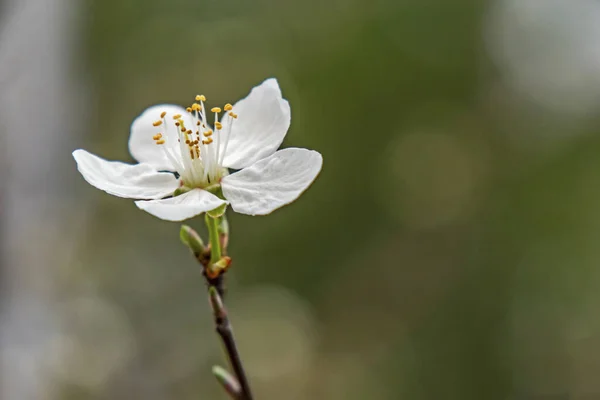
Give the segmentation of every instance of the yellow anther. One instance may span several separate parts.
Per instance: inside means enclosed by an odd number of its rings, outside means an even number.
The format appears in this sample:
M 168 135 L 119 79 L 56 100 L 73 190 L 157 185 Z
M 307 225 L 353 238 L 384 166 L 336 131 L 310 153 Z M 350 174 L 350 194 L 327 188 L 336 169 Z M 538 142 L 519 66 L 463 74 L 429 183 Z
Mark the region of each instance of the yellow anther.
M 219 113 L 221 112 L 221 108 L 217 107 L 213 107 L 211 110 L 211 112 L 215 113 Z
M 215 128 L 219 130 L 223 129 L 222 128 L 222 123 L 217 121 L 216 123 L 215 121 Z
M 205 145 L 208 145 L 212 143 L 213 142 L 212 137 L 211 139 L 210 137 L 206 139 L 201 142 Z
M 230 103 L 228 103 L 224 106 L 224 110 L 227 111 L 231 111 L 233 107 Z
M 201 105 L 197 103 L 193 103 L 191 107 L 192 109 L 192 110 L 196 111 L 200 111 L 202 109 Z
M 192 108 L 191 107 L 187 107 L 186 110 L 186 112 L 191 113 L 192 112 Z
M 162 118 L 164 118 L 165 117 L 167 113 L 164 111 L 160 114 L 161 119 Z
M 200 121 L 197 121 L 196 125 L 199 126 L 201 125 Z
M 231 111 L 230 113 L 229 111 L 229 116 L 230 116 L 235 119 L 237 119 L 238 115 L 235 113 Z
M 155 127 L 159 127 L 158 126 L 162 125 L 162 120 L 158 120 L 152 123 L 154 124 L 151 124 Z
M 206 137 L 210 137 L 213 133 L 212 129 L 207 131 L 202 134 Z
M 193 133 L 192 130 L 187 130 L 186 133 L 188 134 L 192 134 Z
M 206 101 L 206 97 L 203 95 L 197 95 L 195 98 L 196 101 Z
M 174 120 L 177 120 L 181 119 L 182 115 L 180 114 L 175 114 L 173 117 Z
M 157 145 L 161 145 L 165 143 L 165 140 L 164 140 L 160 139 L 162 140 L 157 140 L 156 143 Z
M 158 140 L 162 138 L 162 134 L 160 133 L 157 134 L 152 137 L 153 140 Z
M 175 122 L 175 124 L 178 128 L 180 125 L 180 123 L 179 122 Z

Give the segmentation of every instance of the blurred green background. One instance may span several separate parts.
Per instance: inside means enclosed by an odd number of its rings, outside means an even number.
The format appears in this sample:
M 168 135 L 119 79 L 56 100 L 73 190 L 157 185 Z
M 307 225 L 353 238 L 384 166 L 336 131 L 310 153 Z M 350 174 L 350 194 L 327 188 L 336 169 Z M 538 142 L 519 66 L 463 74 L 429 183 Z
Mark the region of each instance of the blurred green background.
M 196 93 L 205 93 L 211 106 L 237 101 L 267 77 L 276 77 L 292 109 L 292 124 L 283 146 L 305 147 L 321 152 L 325 162 L 319 178 L 298 201 L 264 218 L 230 214 L 232 270 L 228 277 L 228 305 L 256 399 L 468 399 L 593 398 L 600 395 L 600 162 L 600 29 L 600 5 L 585 1 L 382 0 L 224 1 L 186 0 L 91 0 L 61 4 L 72 13 L 70 73 L 86 83 L 73 95 L 82 101 L 72 114 L 84 116 L 80 125 L 45 168 L 62 168 L 59 194 L 29 194 L 44 202 L 63 202 L 63 218 L 51 226 L 36 224 L 53 243 L 43 266 L 45 284 L 26 286 L 51 306 L 45 316 L 54 330 L 36 356 L 37 399 L 225 399 L 209 371 L 212 365 L 225 363 L 212 323 L 200 269 L 178 238 L 179 224 L 162 221 L 138 210 L 132 202 L 92 189 L 76 172 L 70 151 L 82 147 L 107 159 L 134 162 L 126 149 L 130 123 L 148 106 L 159 103 L 188 104 Z M 24 238 L 14 249 L 20 254 L 30 251 L 31 241 Z M 189 223 L 205 234 L 201 217 Z M 7 352 L 5 372 L 12 369 L 14 358 Z M 32 62 L 44 64 L 44 59 L 28 54 Z M 4 273 L 10 276 L 11 263 L 5 263 Z M 23 332 L 37 329 L 25 322 Z M 54 258 L 68 250 L 67 259 Z M 40 279 L 35 273 L 24 281 Z

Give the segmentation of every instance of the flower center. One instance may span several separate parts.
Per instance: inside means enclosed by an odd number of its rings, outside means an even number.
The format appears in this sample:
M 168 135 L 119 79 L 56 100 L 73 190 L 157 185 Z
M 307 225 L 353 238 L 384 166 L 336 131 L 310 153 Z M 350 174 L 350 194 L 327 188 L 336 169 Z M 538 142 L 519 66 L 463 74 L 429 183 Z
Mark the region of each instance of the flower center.
M 184 186 L 204 188 L 212 184 L 218 183 L 223 176 L 227 173 L 227 169 L 222 166 L 231 134 L 231 130 L 233 123 L 238 116 L 233 111 L 232 104 L 226 104 L 223 108 L 226 113 L 223 117 L 227 121 L 219 121 L 219 114 L 223 111 L 218 107 L 214 107 L 209 111 L 214 114 L 214 132 L 208 124 L 204 104 L 206 98 L 202 95 L 197 95 L 193 104 L 186 108 L 187 118 L 180 114 L 168 115 L 164 111 L 160 114 L 160 118 L 153 122 L 153 127 L 163 130 L 152 137 L 156 144 L 162 147 L 167 157 L 181 178 Z M 227 122 L 227 129 L 223 129 L 223 122 Z

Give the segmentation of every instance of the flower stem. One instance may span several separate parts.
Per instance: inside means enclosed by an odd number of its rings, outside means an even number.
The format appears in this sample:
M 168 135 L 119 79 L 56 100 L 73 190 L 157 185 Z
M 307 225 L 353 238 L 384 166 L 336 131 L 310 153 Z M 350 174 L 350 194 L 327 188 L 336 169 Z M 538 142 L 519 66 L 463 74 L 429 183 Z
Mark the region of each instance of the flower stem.
M 211 252 L 211 265 L 217 262 L 221 259 L 222 253 L 221 246 L 221 242 L 219 236 L 218 223 L 217 219 L 205 214 L 205 221 L 208 229 Z

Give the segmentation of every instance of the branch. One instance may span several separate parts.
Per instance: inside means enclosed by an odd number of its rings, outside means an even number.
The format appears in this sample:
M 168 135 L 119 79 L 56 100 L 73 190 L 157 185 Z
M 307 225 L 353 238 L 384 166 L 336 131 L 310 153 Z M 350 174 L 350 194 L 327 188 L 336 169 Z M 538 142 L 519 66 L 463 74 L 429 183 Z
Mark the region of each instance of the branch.
M 224 281 L 225 274 L 231 262 L 230 258 L 222 255 L 227 246 L 228 233 L 220 233 L 218 237 L 211 231 L 211 243 L 205 247 L 200 237 L 191 227 L 183 225 L 180 232 L 181 241 L 190 248 L 198 262 L 203 266 L 203 276 L 207 284 L 210 304 L 213 312 L 215 328 L 222 341 L 230 364 L 234 372 L 235 377 L 231 375 L 224 369 L 217 366 L 213 368 L 213 373 L 228 394 L 237 400 L 253 400 L 246 374 L 239 353 L 227 312 L 223 302 L 223 297 L 225 292 Z M 207 221 L 209 231 L 216 229 L 212 221 Z M 212 261 L 217 253 L 220 258 L 217 262 Z M 221 248 L 217 251 L 213 248 L 213 243 Z
M 240 390 L 238 399 L 243 400 L 252 400 L 252 396 L 248 382 L 237 347 L 230 322 L 228 318 L 228 314 L 218 290 L 215 286 L 209 286 L 209 296 L 210 302 L 213 312 L 216 329 L 224 345 L 230 363 L 239 384 Z

